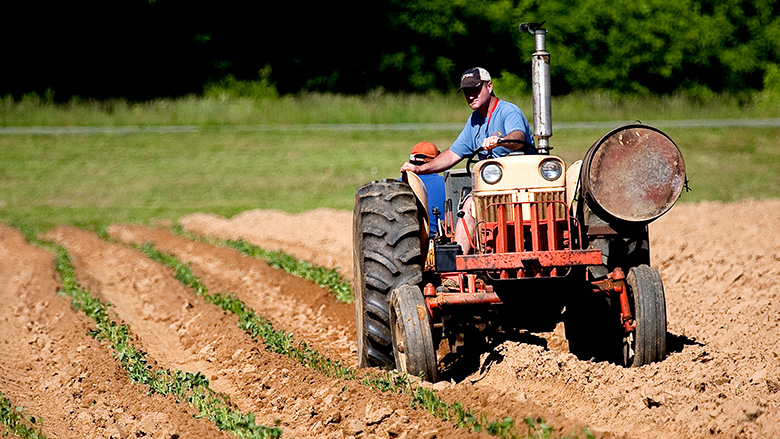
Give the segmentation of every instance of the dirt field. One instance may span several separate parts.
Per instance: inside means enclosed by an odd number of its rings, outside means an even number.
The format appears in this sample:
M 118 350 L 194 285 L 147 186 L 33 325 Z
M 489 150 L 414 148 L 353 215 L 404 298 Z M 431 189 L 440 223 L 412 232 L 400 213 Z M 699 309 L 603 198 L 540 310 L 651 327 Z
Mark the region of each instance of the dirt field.
M 780 438 L 780 200 L 756 202 L 679 204 L 650 227 L 652 262 L 663 274 L 667 299 L 671 355 L 663 362 L 634 369 L 578 360 L 568 352 L 562 326 L 532 342 L 508 341 L 482 356 L 480 364 L 465 380 L 440 382 L 434 386 L 445 401 L 459 401 L 494 420 L 509 415 L 519 422 L 526 416 L 542 417 L 562 436 L 588 428 L 598 437 L 643 438 Z M 115 243 L 76 228 L 60 227 L 43 236 L 69 249 L 81 285 L 115 306 L 111 311 L 131 328 L 133 339 L 155 366 L 205 374 L 214 390 L 226 394 L 243 412 L 255 412 L 258 424 L 281 427 L 286 438 L 432 438 L 489 437 L 468 433 L 411 406 L 409 396 L 375 392 L 354 382 L 324 377 L 292 361 L 267 351 L 236 326 L 236 318 L 205 302 L 174 279 L 173 272 L 126 244 L 153 241 L 160 250 L 177 254 L 212 291 L 231 292 L 283 330 L 326 355 L 353 367 L 356 363 L 353 306 L 337 302 L 326 290 L 228 249 L 191 241 L 154 228 L 117 224 L 108 230 Z M 0 225 L 0 393 L 43 422 L 43 433 L 49 438 L 201 438 L 232 437 L 204 419 L 194 419 L 195 410 L 171 397 L 147 396 L 145 387 L 131 382 L 112 356 L 107 342 L 98 342 L 86 333 L 95 323 L 70 308 L 68 299 L 57 294 L 60 287 L 52 254 L 25 242 L 16 230 Z M 267 249 L 278 249 L 323 266 L 337 267 L 344 276 L 351 279 L 351 212 L 319 209 L 296 216 L 274 211 L 249 211 L 229 219 L 195 213 L 180 222 L 190 232 L 227 238 L 242 238 Z

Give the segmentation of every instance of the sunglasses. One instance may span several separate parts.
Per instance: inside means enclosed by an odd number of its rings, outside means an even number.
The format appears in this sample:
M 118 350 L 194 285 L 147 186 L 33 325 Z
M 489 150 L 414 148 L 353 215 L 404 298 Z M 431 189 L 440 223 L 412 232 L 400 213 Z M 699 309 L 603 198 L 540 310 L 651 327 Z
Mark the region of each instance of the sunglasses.
M 422 161 L 420 162 L 428 161 L 432 159 L 433 158 L 429 156 L 424 154 L 414 154 L 410 155 L 410 161 Z
M 467 87 L 462 89 L 463 93 L 466 95 L 471 95 L 480 93 L 482 87 L 484 83 L 485 82 L 480 82 L 479 84 L 473 87 Z

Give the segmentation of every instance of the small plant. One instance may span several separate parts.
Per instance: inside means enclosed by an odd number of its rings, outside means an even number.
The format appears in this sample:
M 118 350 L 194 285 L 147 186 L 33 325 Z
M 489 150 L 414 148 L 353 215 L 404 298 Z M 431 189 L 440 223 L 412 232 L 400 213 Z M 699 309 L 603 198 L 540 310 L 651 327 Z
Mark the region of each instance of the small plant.
M 528 433 L 527 436 L 534 439 L 542 439 L 551 437 L 553 431 L 552 427 L 548 426 L 541 418 L 536 418 L 526 417 L 523 422 L 526 424 Z
M 0 425 L 5 425 L 5 430 L 2 435 L 3 436 L 10 434 L 15 435 L 23 439 L 44 439 L 46 438 L 41 431 L 42 420 L 30 415 L 25 412 L 23 407 L 17 406 L 16 408 L 0 391 Z

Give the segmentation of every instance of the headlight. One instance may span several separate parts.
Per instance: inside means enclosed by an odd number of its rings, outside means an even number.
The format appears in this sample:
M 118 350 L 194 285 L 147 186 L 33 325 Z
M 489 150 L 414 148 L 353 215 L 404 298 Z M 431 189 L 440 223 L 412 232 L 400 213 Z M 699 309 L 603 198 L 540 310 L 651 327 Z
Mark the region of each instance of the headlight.
M 496 163 L 489 163 L 482 168 L 480 173 L 482 180 L 489 184 L 494 184 L 501 180 L 503 174 L 502 169 L 500 165 Z
M 553 181 L 559 178 L 563 171 L 563 167 L 560 161 L 556 159 L 550 158 L 542 161 L 539 167 L 539 171 L 541 176 L 545 179 L 549 181 Z

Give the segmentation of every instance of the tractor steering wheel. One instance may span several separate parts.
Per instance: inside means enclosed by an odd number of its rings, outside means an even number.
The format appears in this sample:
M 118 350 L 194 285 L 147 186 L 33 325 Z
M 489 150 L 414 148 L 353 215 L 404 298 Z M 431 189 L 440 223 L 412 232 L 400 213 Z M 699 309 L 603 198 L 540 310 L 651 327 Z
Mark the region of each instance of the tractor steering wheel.
M 469 156 L 468 157 L 465 168 L 467 173 L 470 178 L 471 176 L 471 169 L 474 163 L 475 163 L 480 160 L 477 153 L 476 153 Z

